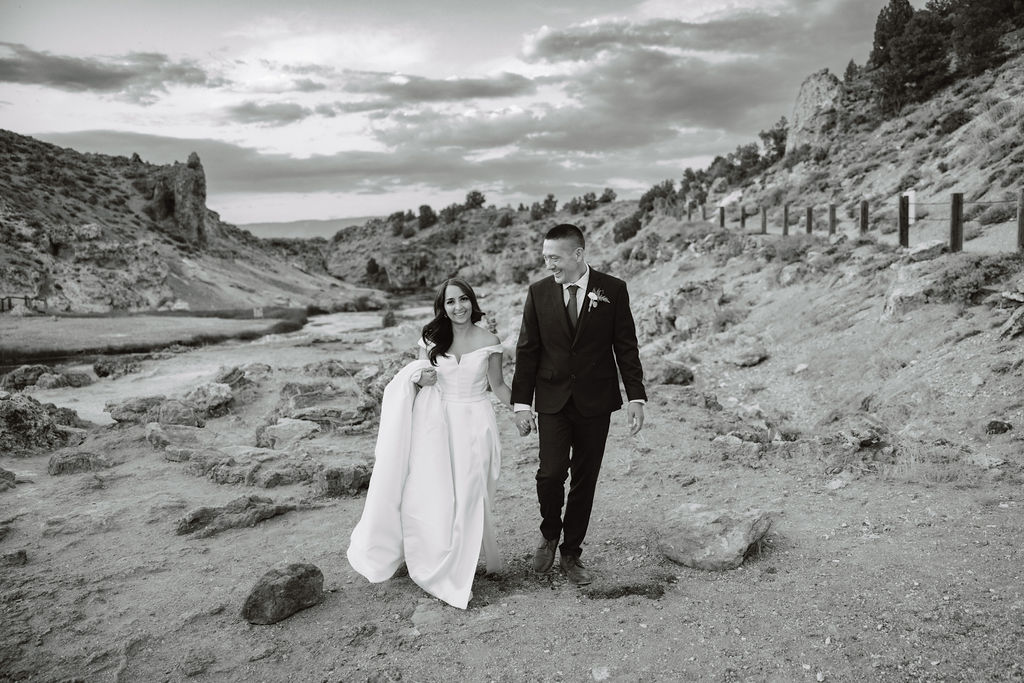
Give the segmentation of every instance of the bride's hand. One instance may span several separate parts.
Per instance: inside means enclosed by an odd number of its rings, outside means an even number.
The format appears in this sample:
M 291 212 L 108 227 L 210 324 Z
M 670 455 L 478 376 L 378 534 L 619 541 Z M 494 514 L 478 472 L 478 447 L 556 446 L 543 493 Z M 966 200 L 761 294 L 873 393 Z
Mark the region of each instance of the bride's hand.
M 437 383 L 437 378 L 436 369 L 432 368 L 426 368 L 421 371 L 417 384 L 421 387 L 432 385 Z

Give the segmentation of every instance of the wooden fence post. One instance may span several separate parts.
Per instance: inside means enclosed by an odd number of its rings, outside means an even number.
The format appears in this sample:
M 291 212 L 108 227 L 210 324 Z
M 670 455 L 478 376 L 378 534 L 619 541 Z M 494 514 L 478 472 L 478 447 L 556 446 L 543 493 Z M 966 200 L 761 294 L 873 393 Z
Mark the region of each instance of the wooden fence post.
M 767 234 L 767 207 L 761 207 L 761 234 Z
M 1017 224 L 1018 228 L 1017 239 L 1017 245 L 1018 251 L 1024 253 L 1024 189 L 1021 189 L 1019 193 L 1017 207 Z
M 687 206 L 687 221 L 690 222 L 692 218 L 692 205 L 688 203 Z
M 725 207 L 720 205 L 719 210 L 719 227 L 725 228 Z
M 745 230 L 745 218 L 746 216 L 745 211 L 745 207 L 741 203 L 740 208 L 740 226 L 741 230 Z
M 835 204 L 829 204 L 829 235 L 836 235 L 837 224 L 836 215 L 837 208 Z
M 789 203 L 785 203 L 783 207 L 783 236 L 788 236 L 789 230 Z
M 909 247 L 909 198 L 905 195 L 900 195 L 899 200 L 899 242 L 900 246 L 905 248 Z
M 810 205 L 806 209 L 806 234 L 811 235 L 813 228 L 813 209 Z
M 951 207 L 950 240 L 949 247 L 951 252 L 961 252 L 963 249 L 963 193 L 953 193 L 951 197 Z
M 702 204 L 701 207 L 701 216 L 702 220 L 707 220 L 706 209 L 706 205 Z
M 863 199 L 860 203 L 860 212 L 859 216 L 860 222 L 860 232 L 863 234 L 868 232 L 869 228 L 868 201 Z

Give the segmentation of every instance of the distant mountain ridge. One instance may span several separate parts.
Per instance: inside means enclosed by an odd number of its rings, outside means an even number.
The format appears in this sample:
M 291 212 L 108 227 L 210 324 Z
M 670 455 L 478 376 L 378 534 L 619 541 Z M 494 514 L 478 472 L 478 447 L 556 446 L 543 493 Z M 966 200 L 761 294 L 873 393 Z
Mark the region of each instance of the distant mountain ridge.
M 355 225 L 362 225 L 372 220 L 382 218 L 377 216 L 364 216 L 332 219 L 314 220 L 301 220 L 282 222 L 265 222 L 238 224 L 239 228 L 245 230 L 262 239 L 285 238 L 304 239 L 323 238 L 329 240 L 341 229 Z

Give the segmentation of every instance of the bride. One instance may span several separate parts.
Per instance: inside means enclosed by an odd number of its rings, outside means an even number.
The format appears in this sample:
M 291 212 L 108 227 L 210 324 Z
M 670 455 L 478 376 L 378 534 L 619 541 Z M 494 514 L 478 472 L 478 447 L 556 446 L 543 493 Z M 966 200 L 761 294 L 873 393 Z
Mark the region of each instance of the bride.
M 404 561 L 411 579 L 428 593 L 462 610 L 468 603 L 480 553 L 484 553 L 487 573 L 500 571 L 503 566 L 496 543 L 492 504 L 500 467 L 500 444 L 494 411 L 486 392 L 488 385 L 500 402 L 509 406 L 511 392 L 502 375 L 502 348 L 496 336 L 476 325 L 483 315 L 471 286 L 461 279 L 451 278 L 440 284 L 434 302 L 434 318 L 423 328 L 418 359 L 405 367 L 393 378 L 384 391 L 374 467 L 362 516 L 352 533 L 347 555 L 351 567 L 373 583 L 390 579 Z

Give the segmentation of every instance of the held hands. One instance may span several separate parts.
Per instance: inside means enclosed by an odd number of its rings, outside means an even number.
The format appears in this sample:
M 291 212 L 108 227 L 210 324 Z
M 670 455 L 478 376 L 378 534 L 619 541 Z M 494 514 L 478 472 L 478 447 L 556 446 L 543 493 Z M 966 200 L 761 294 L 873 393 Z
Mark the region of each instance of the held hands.
M 521 410 L 513 413 L 513 421 L 516 426 L 520 436 L 526 436 L 536 429 L 536 423 L 532 411 L 528 410 Z
M 630 429 L 630 436 L 636 436 L 640 431 L 644 422 L 644 404 L 636 402 L 630 402 L 627 406 L 627 417 Z
M 420 375 L 416 382 L 420 387 L 424 387 L 438 383 L 437 382 L 437 370 L 431 367 L 429 368 L 425 368 L 420 371 Z

